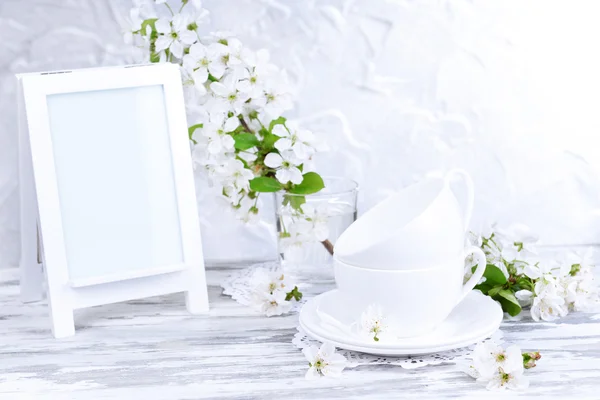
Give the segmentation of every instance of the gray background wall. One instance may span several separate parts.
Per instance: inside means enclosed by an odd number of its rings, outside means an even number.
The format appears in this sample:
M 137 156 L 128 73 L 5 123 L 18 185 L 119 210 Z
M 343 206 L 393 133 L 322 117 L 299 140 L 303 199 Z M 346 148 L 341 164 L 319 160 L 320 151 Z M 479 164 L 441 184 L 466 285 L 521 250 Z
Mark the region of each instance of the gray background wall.
M 478 192 L 473 229 L 495 220 L 505 223 L 520 221 L 531 225 L 547 244 L 600 243 L 600 162 L 597 138 L 600 126 L 597 95 L 600 88 L 599 26 L 595 23 L 599 5 L 593 1 L 571 1 L 431 0 L 416 1 L 352 0 L 212 0 L 203 2 L 212 13 L 212 29 L 235 31 L 249 46 L 270 48 L 274 60 L 288 70 L 297 90 L 297 107 L 292 114 L 329 141 L 333 150 L 320 156 L 318 163 L 323 173 L 348 175 L 361 183 L 360 210 L 366 210 L 392 191 L 410 183 L 429 170 L 459 166 L 472 172 Z M 17 132 L 14 73 L 22 72 L 122 64 L 134 61 L 130 50 L 122 42 L 121 26 L 130 7 L 129 0 L 0 0 L 0 268 L 18 264 L 19 242 L 17 159 Z M 237 235 L 234 257 L 263 256 L 256 230 L 241 228 L 230 218 L 219 229 L 209 220 L 210 199 L 204 197 L 202 211 L 209 259 L 227 259 L 218 229 Z

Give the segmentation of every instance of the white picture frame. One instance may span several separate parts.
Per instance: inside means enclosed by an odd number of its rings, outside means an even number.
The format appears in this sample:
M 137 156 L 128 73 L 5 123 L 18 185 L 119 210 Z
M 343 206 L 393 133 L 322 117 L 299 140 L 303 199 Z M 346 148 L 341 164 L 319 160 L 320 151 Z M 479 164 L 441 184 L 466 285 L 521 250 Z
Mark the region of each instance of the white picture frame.
M 175 64 L 158 64 L 25 74 L 18 75 L 27 124 L 21 124 L 21 178 L 23 236 L 24 249 L 21 264 L 23 282 L 22 299 L 35 300 L 41 297 L 40 277 L 43 266 L 54 337 L 74 335 L 73 310 L 92 306 L 185 291 L 187 310 L 194 314 L 208 311 L 208 300 L 198 215 L 180 72 Z M 72 141 L 74 131 L 88 114 L 98 116 L 97 121 L 111 121 L 102 141 L 105 154 L 116 148 L 121 157 L 106 155 L 107 177 L 93 183 L 100 198 L 82 206 L 92 210 L 82 211 L 80 199 L 91 200 L 75 183 L 86 182 L 81 178 L 85 171 L 92 171 L 91 176 L 100 177 L 103 172 L 98 166 L 86 166 L 81 154 L 83 139 Z M 143 128 L 152 134 L 146 136 L 119 132 L 122 126 Z M 144 163 L 127 161 L 128 154 L 111 135 L 128 144 L 132 156 L 142 159 Z M 124 172 L 134 171 L 120 183 L 119 162 L 124 162 Z M 149 200 L 142 205 L 129 204 L 132 196 Z M 120 200 L 118 188 L 125 188 L 128 195 Z M 37 230 L 33 223 L 39 224 L 40 243 L 33 237 Z M 108 217 L 106 227 L 97 215 Z M 134 109 L 134 115 L 125 114 L 127 107 Z M 144 115 L 155 122 L 144 122 Z M 113 114 L 102 115 L 104 108 Z M 88 249 L 101 249 L 92 254 Z M 33 176 L 36 186 L 29 184 Z M 37 205 L 37 213 L 29 212 Z M 108 198 L 113 208 L 106 206 Z M 103 263 L 98 258 L 112 261 Z

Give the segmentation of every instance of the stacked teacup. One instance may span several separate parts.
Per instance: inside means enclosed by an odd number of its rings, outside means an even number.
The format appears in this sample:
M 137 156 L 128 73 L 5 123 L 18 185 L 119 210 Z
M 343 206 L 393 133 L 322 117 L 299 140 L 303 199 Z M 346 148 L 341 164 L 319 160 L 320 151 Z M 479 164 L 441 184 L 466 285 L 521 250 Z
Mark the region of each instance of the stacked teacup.
M 430 177 L 406 188 L 385 200 L 364 214 L 342 234 L 335 245 L 334 258 L 335 277 L 338 289 L 346 304 L 359 315 L 362 310 L 374 305 L 380 308 L 391 326 L 395 327 L 397 337 L 419 336 L 432 330 L 446 318 L 457 304 L 461 302 L 479 281 L 484 273 L 486 262 L 484 253 L 476 246 L 465 247 L 465 234 L 471 217 L 474 195 L 472 180 L 465 171 L 456 169 L 441 177 Z M 466 192 L 462 206 L 452 190 L 451 184 L 457 177 L 462 178 Z M 471 277 L 464 283 L 465 260 L 468 256 L 476 260 L 477 265 Z

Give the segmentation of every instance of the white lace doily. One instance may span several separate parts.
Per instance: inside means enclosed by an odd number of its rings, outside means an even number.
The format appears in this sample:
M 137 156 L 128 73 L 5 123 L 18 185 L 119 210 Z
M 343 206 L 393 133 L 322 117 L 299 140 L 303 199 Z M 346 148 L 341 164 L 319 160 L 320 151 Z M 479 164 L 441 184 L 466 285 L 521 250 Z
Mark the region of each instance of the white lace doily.
M 444 363 L 450 363 L 455 364 L 467 360 L 471 354 L 476 344 L 467 347 L 424 355 L 412 356 L 392 357 L 372 355 L 343 349 L 338 349 L 338 353 L 344 356 L 347 360 L 346 368 L 353 368 L 362 365 L 390 365 L 399 366 L 406 369 L 412 369 L 432 365 L 436 365 Z M 320 346 L 321 342 L 310 338 L 302 328 L 298 327 L 292 342 L 297 348 L 302 349 L 312 346 Z M 502 343 L 503 334 L 499 330 L 490 337 L 482 342 L 491 340 L 497 343 Z
M 466 360 L 471 354 L 476 344 L 466 347 L 432 354 L 416 356 L 392 357 L 377 356 L 343 349 L 337 349 L 348 361 L 347 367 L 352 368 L 362 365 L 393 365 L 408 369 L 412 369 L 429 365 L 438 365 L 444 363 L 459 363 Z M 251 284 L 251 279 L 258 268 L 264 268 L 273 273 L 281 269 L 280 263 L 274 261 L 252 265 L 235 272 L 220 284 L 224 293 L 243 305 L 250 306 L 253 288 Z M 298 327 L 292 342 L 297 348 L 302 349 L 312 346 L 320 346 L 321 342 L 310 338 L 302 328 Z M 484 341 L 492 340 L 498 343 L 502 343 L 502 331 L 497 331 L 491 338 Z M 306 299 L 294 304 L 290 312 L 298 313 Z
M 223 289 L 223 294 L 231 296 L 234 300 L 243 305 L 250 306 L 252 293 L 254 288 L 251 284 L 251 279 L 258 268 L 263 268 L 271 272 L 281 270 L 281 266 L 279 262 L 275 261 L 267 262 L 250 265 L 249 267 L 236 271 L 220 284 Z M 299 302 L 294 301 L 290 312 L 299 312 L 305 300 L 304 299 Z

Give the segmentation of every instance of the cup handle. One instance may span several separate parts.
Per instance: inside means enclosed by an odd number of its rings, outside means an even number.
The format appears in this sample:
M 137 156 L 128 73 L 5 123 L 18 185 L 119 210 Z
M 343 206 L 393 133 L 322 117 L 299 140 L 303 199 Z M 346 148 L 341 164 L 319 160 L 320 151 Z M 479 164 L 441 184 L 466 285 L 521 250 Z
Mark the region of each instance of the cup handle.
M 483 251 L 479 248 L 475 246 L 471 246 L 466 249 L 465 257 L 471 254 L 474 255 L 477 261 L 477 265 L 476 269 L 471 277 L 463 286 L 461 300 L 465 298 L 473 289 L 481 279 L 485 271 L 487 263 L 486 257 Z
M 467 191 L 466 204 L 463 211 L 464 223 L 464 227 L 465 233 L 468 229 L 472 214 L 474 203 L 474 185 L 472 180 L 469 174 L 465 170 L 461 169 L 453 169 L 446 173 L 444 179 L 446 184 L 449 188 L 451 181 L 456 175 L 460 176 L 463 180 Z

